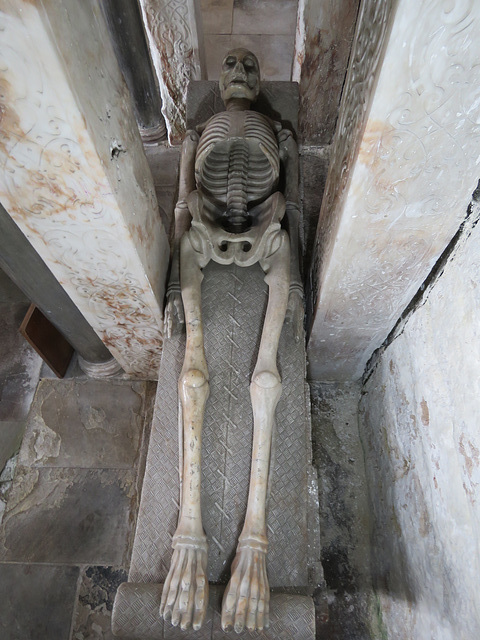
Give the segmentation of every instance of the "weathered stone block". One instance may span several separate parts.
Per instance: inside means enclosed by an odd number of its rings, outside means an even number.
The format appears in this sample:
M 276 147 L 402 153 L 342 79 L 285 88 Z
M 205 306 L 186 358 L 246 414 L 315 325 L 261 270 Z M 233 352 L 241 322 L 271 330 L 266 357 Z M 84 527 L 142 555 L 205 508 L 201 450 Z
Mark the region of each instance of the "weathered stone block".
M 0 569 L 0 636 L 6 640 L 69 640 L 71 620 L 79 572 L 78 567 L 14 564 L 1 564 Z
M 101 564 L 123 566 L 127 561 L 133 525 L 131 515 L 132 502 L 136 496 L 135 473 L 127 470 L 89 469 L 29 469 L 18 467 L 9 498 L 0 533 L 0 559 L 4 561 L 24 562 Z
M 101 640 L 114 640 L 111 625 L 112 610 L 116 592 L 121 583 L 128 577 L 125 570 L 107 566 L 90 566 L 82 569 L 80 586 L 74 612 L 72 638 L 76 640 L 87 640 L 95 638 Z
M 143 429 L 143 409 L 147 383 L 143 382 L 80 380 L 42 380 L 37 390 L 27 425 L 19 462 L 26 467 L 63 467 L 125 469 L 133 468 L 139 452 Z
M 480 603 L 478 587 L 480 556 L 478 541 L 480 526 L 479 488 L 480 484 L 480 440 L 478 426 L 480 387 L 480 288 L 478 284 L 480 257 L 480 206 L 473 201 L 470 216 L 452 252 L 436 271 L 436 275 L 391 337 L 388 344 L 377 353 L 366 376 L 360 406 L 360 428 L 364 447 L 373 529 L 372 562 L 373 576 L 386 634 L 399 640 L 450 640 L 454 638 L 469 640 L 480 636 Z

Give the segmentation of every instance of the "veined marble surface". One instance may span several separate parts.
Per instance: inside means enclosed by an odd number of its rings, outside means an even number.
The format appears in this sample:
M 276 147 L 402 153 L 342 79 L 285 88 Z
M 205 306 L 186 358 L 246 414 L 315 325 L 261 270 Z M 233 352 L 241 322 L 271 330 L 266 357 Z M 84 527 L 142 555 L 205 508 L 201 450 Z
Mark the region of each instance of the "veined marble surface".
M 0 5 L 0 78 L 2 119 L 0 137 L 0 201 L 43 259 L 91 325 L 128 374 L 156 378 L 162 344 L 162 309 L 164 280 L 169 254 L 167 237 L 161 223 L 152 180 L 135 123 L 129 96 L 110 46 L 101 14 L 93 2 L 45 1 L 42 9 L 27 1 L 1 0 Z
M 309 346 L 310 376 L 318 380 L 350 380 L 359 378 L 372 352 L 380 346 L 462 222 L 478 177 L 478 161 L 480 137 L 480 41 L 477 36 L 480 25 L 480 4 L 469 0 L 455 0 L 445 3 L 435 0 L 401 0 L 382 3 L 366 0 L 361 7 L 331 158 L 331 162 L 319 223 L 311 280 L 314 318 Z

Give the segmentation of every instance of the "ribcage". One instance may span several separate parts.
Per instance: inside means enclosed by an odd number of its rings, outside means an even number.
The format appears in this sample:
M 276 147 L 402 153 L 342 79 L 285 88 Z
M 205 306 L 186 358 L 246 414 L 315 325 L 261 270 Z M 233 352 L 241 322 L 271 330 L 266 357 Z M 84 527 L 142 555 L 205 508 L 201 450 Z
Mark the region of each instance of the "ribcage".
M 244 192 L 246 202 L 260 201 L 271 194 L 276 178 L 268 160 L 258 147 L 258 143 L 240 138 L 227 139 L 216 144 L 206 158 L 200 174 L 197 179 L 202 189 L 212 195 L 218 201 L 227 204 L 227 196 L 229 192 Z
M 272 193 L 278 179 L 279 165 L 278 147 L 272 129 L 264 117 L 254 112 L 237 113 L 234 120 L 231 114 L 227 112 L 218 115 L 208 123 L 199 143 L 196 160 L 196 174 L 198 186 L 215 201 L 225 207 L 225 227 L 233 232 L 242 231 L 249 226 L 248 215 L 248 208 L 251 203 L 261 202 Z

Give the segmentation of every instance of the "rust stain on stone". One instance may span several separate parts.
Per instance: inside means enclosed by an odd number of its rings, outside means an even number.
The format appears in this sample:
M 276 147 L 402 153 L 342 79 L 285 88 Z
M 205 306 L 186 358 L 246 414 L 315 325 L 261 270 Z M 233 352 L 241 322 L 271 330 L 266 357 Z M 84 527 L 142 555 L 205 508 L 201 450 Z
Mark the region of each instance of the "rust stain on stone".
M 9 153 L 8 143 L 14 139 L 18 141 L 25 138 L 25 134 L 20 125 L 20 120 L 18 115 L 15 110 L 11 107 L 12 95 L 11 85 L 6 78 L 0 76 L 0 152 L 8 157 Z
M 78 221 L 79 214 L 90 218 L 85 223 L 95 225 L 97 216 L 101 214 L 110 194 L 104 194 L 105 184 L 98 177 L 99 158 L 90 148 L 89 140 L 84 137 L 87 131 L 85 120 L 79 122 L 74 129 L 74 146 L 70 145 L 72 139 L 53 134 L 45 144 L 41 144 L 30 134 L 22 129 L 21 115 L 14 107 L 18 98 L 12 86 L 5 77 L 0 76 L 0 151 L 5 173 L 18 174 L 20 182 L 11 179 L 11 186 L 2 185 L 9 202 L 4 202 L 13 218 L 29 236 L 47 244 L 38 221 L 51 219 L 48 228 L 60 232 L 64 227 L 67 231 L 69 221 Z M 119 339 L 122 344 L 131 327 L 132 336 L 126 340 L 125 346 L 132 349 L 132 353 L 146 352 L 146 358 L 139 365 L 145 374 L 157 372 L 162 339 L 160 330 L 150 308 L 143 301 L 144 291 L 141 283 L 124 281 L 120 283 L 109 282 L 88 271 L 82 264 L 70 264 L 62 257 L 52 255 L 52 262 L 61 265 L 75 275 L 77 286 L 84 285 L 88 288 L 91 302 L 102 301 L 112 313 L 112 332 L 105 336 L 105 343 L 113 349 L 118 347 Z M 134 231 L 141 241 L 148 242 L 153 235 L 151 227 L 153 219 L 144 227 L 135 224 Z M 159 339 L 153 341 L 151 336 L 157 326 Z M 27 156 L 28 162 L 22 162 L 23 154 Z M 143 331 L 142 326 L 150 328 L 148 332 Z M 140 325 L 140 329 L 136 333 L 135 328 Z
M 11 86 L 6 78 L 0 77 L 0 153 L 5 159 L 5 171 L 15 173 L 16 167 L 21 171 L 23 184 L 21 190 L 27 201 L 20 204 L 15 203 L 10 208 L 10 213 L 17 218 L 22 218 L 25 224 L 30 215 L 50 215 L 64 212 L 68 214 L 73 205 L 78 199 L 74 189 L 68 186 L 61 179 L 62 174 L 74 174 L 80 170 L 80 163 L 71 156 L 67 145 L 60 146 L 60 151 L 54 151 L 41 147 L 22 130 L 19 116 L 12 106 L 15 100 Z M 35 168 L 21 167 L 11 153 L 18 143 L 30 145 L 30 149 L 35 153 L 35 160 L 39 165 Z M 37 233 L 31 226 L 27 225 L 33 233 Z M 93 205 L 93 200 L 89 199 L 88 204 Z
M 420 402 L 421 410 L 421 417 L 422 423 L 426 426 L 430 425 L 429 424 L 429 410 L 428 405 L 425 399 L 422 399 L 421 404 Z
M 465 461 L 465 467 L 470 480 L 472 479 L 472 475 L 474 468 L 479 466 L 480 460 L 480 452 L 477 448 L 471 441 L 467 441 L 467 445 L 469 450 L 468 453 L 465 442 L 466 438 L 464 433 L 462 435 L 459 442 L 459 449 Z
M 414 473 L 412 485 L 408 493 L 412 505 L 415 505 L 415 511 L 418 515 L 418 531 L 421 537 L 424 538 L 428 536 L 432 529 L 432 524 L 430 520 L 427 502 L 426 502 L 422 485 L 418 476 Z
M 378 164 L 378 155 L 377 153 L 381 143 L 382 137 L 384 134 L 386 126 L 383 121 L 369 119 L 367 122 L 360 146 L 359 151 L 358 158 L 361 163 L 367 165 L 374 165 Z

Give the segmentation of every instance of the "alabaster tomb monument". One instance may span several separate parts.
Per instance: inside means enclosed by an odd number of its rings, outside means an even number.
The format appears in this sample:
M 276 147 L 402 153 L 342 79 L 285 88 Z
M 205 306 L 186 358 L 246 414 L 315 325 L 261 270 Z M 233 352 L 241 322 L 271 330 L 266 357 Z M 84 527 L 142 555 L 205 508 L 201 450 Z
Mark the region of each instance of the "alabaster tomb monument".
M 269 587 L 303 587 L 312 582 L 311 552 L 317 545 L 307 539 L 314 526 L 308 520 L 316 510 L 309 502 L 317 490 L 308 487 L 308 466 L 311 462 L 308 390 L 306 386 L 303 323 L 303 291 L 299 265 L 298 151 L 293 132 L 276 118 L 253 108 L 261 89 L 259 63 L 254 53 L 241 48 L 230 51 L 223 60 L 219 86 L 223 106 L 212 108 L 213 114 L 188 130 L 182 145 L 173 252 L 165 316 L 166 333 L 154 419 L 129 578 L 118 590 L 113 615 L 113 631 L 121 637 L 177 637 L 175 633 L 218 639 L 231 631 L 247 634 L 254 631 L 262 637 L 314 638 L 314 612 L 311 596 L 273 593 Z M 213 90 L 210 85 L 204 94 L 209 101 Z M 277 452 L 272 465 L 272 443 Z
M 281 393 L 282 385 L 276 362 L 279 339 L 290 298 L 290 311 L 298 320 L 302 307 L 302 293 L 298 261 L 298 186 L 297 148 L 291 132 L 251 108 L 260 90 L 259 64 L 254 54 L 244 49 L 234 49 L 225 56 L 219 84 L 226 111 L 215 115 L 195 130 L 188 131 L 182 149 L 179 196 L 175 212 L 175 248 L 166 317 L 167 327 L 171 330 L 173 315 L 185 322 L 187 335 L 184 362 L 179 381 L 179 393 L 183 425 L 183 468 L 181 505 L 178 526 L 174 536 L 172 563 L 163 590 L 160 614 L 175 625 L 199 629 L 204 619 L 208 600 L 207 561 L 207 540 L 203 530 L 200 504 L 201 434 L 205 404 L 209 394 L 209 375 L 205 358 L 201 306 L 202 269 L 212 260 L 220 264 L 251 265 L 258 262 L 265 273 L 269 296 L 259 350 L 250 388 L 254 420 L 253 451 L 247 512 L 222 607 L 222 626 L 224 630 L 262 629 L 269 624 L 269 587 L 265 559 L 268 545 L 265 513 L 270 451 L 275 409 Z M 278 191 L 281 163 L 285 172 L 285 193 Z M 281 223 L 286 212 L 294 246 Z

